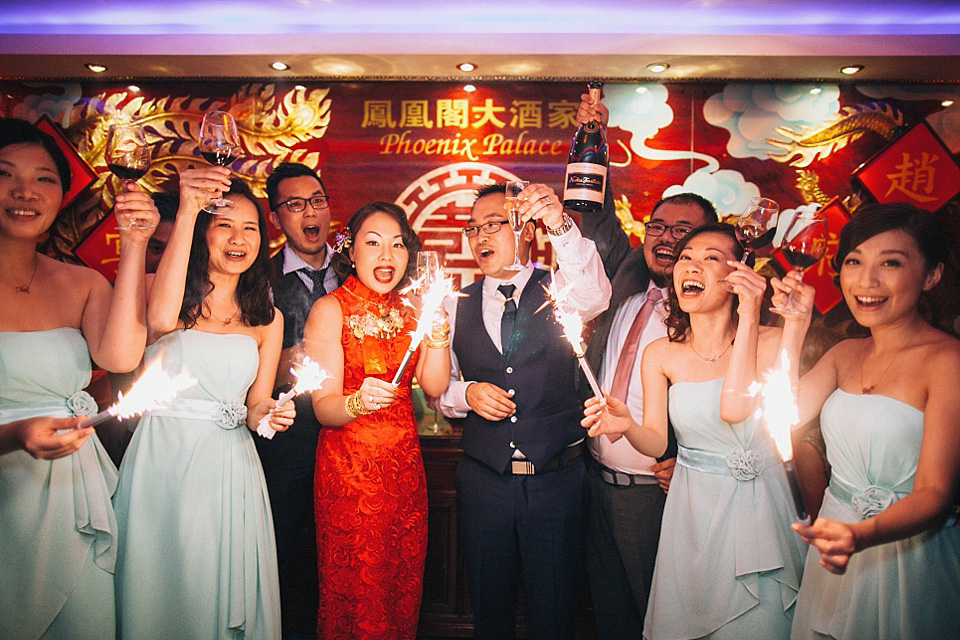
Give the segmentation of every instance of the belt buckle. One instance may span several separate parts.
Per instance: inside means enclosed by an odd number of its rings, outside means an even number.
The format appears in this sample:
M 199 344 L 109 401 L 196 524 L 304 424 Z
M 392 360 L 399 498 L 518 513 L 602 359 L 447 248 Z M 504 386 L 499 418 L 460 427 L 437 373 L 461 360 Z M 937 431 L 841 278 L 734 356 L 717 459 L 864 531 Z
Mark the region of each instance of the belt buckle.
M 511 471 L 513 475 L 535 475 L 535 468 L 533 463 L 528 460 L 511 460 Z

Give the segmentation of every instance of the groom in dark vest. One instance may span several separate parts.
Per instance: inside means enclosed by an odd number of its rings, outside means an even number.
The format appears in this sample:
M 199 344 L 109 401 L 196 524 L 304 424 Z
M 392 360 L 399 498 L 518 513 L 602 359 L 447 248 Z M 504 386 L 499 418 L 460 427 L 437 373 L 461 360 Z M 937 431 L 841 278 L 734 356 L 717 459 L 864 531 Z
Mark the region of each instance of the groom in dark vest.
M 452 371 L 450 388 L 434 403 L 446 416 L 463 418 L 462 446 L 464 453 L 456 468 L 459 532 L 470 585 L 476 638 L 509 638 L 515 635 L 515 608 L 522 576 L 533 639 L 574 638 L 576 605 L 582 568 L 586 477 L 582 444 L 585 434 L 580 424 L 582 409 L 576 394 L 577 362 L 549 307 L 540 310 L 547 298 L 543 287 L 551 282 L 551 272 L 530 265 L 530 246 L 535 237 L 535 220 L 541 220 L 557 258 L 556 284 L 568 290 L 568 303 L 587 322 L 607 308 L 611 288 L 593 242 L 583 237 L 551 188 L 536 183 L 521 192 L 521 211 L 528 220 L 519 235 L 519 259 L 524 266 L 518 271 L 507 268 L 514 262 L 515 239 L 506 217 L 504 184 L 480 188 L 463 234 L 484 277 L 462 290 L 465 296 L 448 305 L 452 334 Z
M 289 368 L 300 361 L 304 323 L 312 305 L 319 298 L 340 285 L 330 264 L 331 250 L 327 243 L 331 215 L 325 186 L 315 171 L 303 164 L 280 163 L 266 181 L 271 223 L 281 228 L 286 237 L 285 246 L 272 260 L 276 277 L 273 288 L 274 303 L 284 315 L 283 349 L 277 374 L 275 394 L 287 390 L 294 381 Z M 302 592 L 293 588 L 294 567 L 303 563 L 310 568 L 308 575 L 315 579 L 315 536 L 313 532 L 313 484 L 315 456 L 320 426 L 315 418 L 308 393 L 296 398 L 297 417 L 292 427 L 271 439 L 255 438 L 263 467 L 271 502 L 276 538 L 284 632 L 290 631 L 292 603 Z M 317 598 L 315 592 L 302 594 L 303 607 L 316 611 Z

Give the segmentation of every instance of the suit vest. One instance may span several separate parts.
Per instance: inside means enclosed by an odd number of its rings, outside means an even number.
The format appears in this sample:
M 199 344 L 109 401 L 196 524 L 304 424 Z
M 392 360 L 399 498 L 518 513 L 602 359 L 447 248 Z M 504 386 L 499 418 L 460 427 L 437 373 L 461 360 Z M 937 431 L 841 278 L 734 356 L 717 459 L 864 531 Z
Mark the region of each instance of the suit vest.
M 535 313 L 547 299 L 540 282 L 549 282 L 550 272 L 535 269 L 520 297 L 512 340 L 504 356 L 497 349 L 483 325 L 482 302 L 482 279 L 461 291 L 466 296 L 458 300 L 453 348 L 465 380 L 492 383 L 505 390 L 512 390 L 517 413 L 509 419 L 489 422 L 471 410 L 464 420 L 461 442 L 464 452 L 496 470 L 504 471 L 515 450 L 519 450 L 537 466 L 542 466 L 568 446 L 584 437 L 586 431 L 579 425 L 583 410 L 576 397 L 577 363 L 570 344 L 565 338 L 549 306 Z
M 284 254 L 283 250 L 271 259 L 275 270 L 275 279 L 273 288 L 274 304 L 284 315 L 284 334 L 282 347 L 285 349 L 301 343 L 306 320 L 313 303 L 310 290 L 295 271 L 283 275 L 283 266 Z

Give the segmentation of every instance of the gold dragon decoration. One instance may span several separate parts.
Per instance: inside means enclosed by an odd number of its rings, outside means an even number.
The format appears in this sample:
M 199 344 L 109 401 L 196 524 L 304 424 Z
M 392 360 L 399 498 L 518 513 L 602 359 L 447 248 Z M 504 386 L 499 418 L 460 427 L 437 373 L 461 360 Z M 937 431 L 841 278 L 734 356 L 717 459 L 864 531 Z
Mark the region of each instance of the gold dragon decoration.
M 275 84 L 244 84 L 227 100 L 186 96 L 147 98 L 123 92 L 98 94 L 75 105 L 61 119 L 71 124 L 64 131 L 80 154 L 100 174 L 84 198 L 70 206 L 70 214 L 59 221 L 49 251 L 68 257 L 79 242 L 110 210 L 123 183 L 106 170 L 104 155 L 107 134 L 111 123 L 119 121 L 142 124 L 152 153 L 150 172 L 138 182 L 147 191 L 154 192 L 167 188 L 178 173 L 189 166 L 204 163 L 197 151 L 197 136 L 204 113 L 217 108 L 232 113 L 236 119 L 242 147 L 241 160 L 231 165 L 234 173 L 246 179 L 257 197 L 265 197 L 265 179 L 277 164 L 284 162 L 301 162 L 314 167 L 319 163 L 319 154 L 296 146 L 323 137 L 330 121 L 329 89 L 295 88 L 279 96 Z
M 796 130 L 786 127 L 776 127 L 775 131 L 786 140 L 767 138 L 766 142 L 783 151 L 777 152 L 768 152 L 768 156 L 775 161 L 797 167 L 796 187 L 806 203 L 826 205 L 832 197 L 821 190 L 819 183 L 819 178 L 815 171 L 803 169 L 819 159 L 825 158 L 870 132 L 878 134 L 888 141 L 893 139 L 904 123 L 902 114 L 885 103 L 872 102 L 845 108 L 818 128 L 802 127 Z M 861 198 L 855 193 L 843 199 L 849 210 L 853 211 L 860 203 Z
M 784 126 L 776 127 L 775 131 L 787 140 L 771 138 L 765 140 L 768 144 L 783 150 L 781 153 L 767 152 L 771 159 L 782 163 L 789 162 L 790 166 L 799 167 L 808 167 L 817 159 L 826 157 L 869 132 L 876 133 L 891 141 L 899 127 L 903 126 L 903 115 L 887 104 L 871 102 L 865 104 L 843 108 L 837 115 L 829 120 L 819 129 L 801 126 L 796 130 Z

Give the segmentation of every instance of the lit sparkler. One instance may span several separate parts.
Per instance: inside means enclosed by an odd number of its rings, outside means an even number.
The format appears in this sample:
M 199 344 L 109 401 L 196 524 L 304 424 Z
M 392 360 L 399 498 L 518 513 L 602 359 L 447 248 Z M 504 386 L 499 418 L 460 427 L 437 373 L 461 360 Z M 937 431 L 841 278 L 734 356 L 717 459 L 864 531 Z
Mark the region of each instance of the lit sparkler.
M 279 396 L 275 406 L 280 407 L 289 402 L 296 396 L 305 393 L 320 389 L 324 381 L 332 377 L 324 371 L 317 363 L 305 355 L 300 365 L 291 367 L 290 372 L 297 380 L 294 387 Z M 269 424 L 269 414 L 258 422 L 257 434 L 268 439 L 272 439 L 276 432 Z
M 400 381 L 413 356 L 426 334 L 433 325 L 442 307 L 444 300 L 448 297 L 458 297 L 462 295 L 455 291 L 452 277 L 445 275 L 443 268 L 439 267 L 434 273 L 424 273 L 415 279 L 399 293 L 406 294 L 419 289 L 423 289 L 421 313 L 415 329 L 411 334 L 411 342 L 391 383 L 397 385 Z
M 809 524 L 810 520 L 800 489 L 793 458 L 791 435 L 792 429 L 799 421 L 799 411 L 789 376 L 790 364 L 787 350 L 781 353 L 780 366 L 773 369 L 766 375 L 764 383 L 755 383 L 750 388 L 751 395 L 761 394 L 762 400 L 757 417 L 762 417 L 767 428 L 773 438 L 779 455 L 783 463 L 799 522 Z
M 135 382 L 126 395 L 119 393 L 117 402 L 94 416 L 83 421 L 77 426 L 80 428 L 97 425 L 112 417 L 122 420 L 141 414 L 146 411 L 167 405 L 182 391 L 195 385 L 198 381 L 185 371 L 172 378 L 163 371 L 159 357 L 149 365 L 139 379 Z
M 575 310 L 569 309 L 566 301 L 570 286 L 561 289 L 557 284 L 556 279 L 552 277 L 549 286 L 542 286 L 549 300 L 536 311 L 538 312 L 548 305 L 552 305 L 555 319 L 562 328 L 565 338 L 569 341 L 580 366 L 586 377 L 595 396 L 602 402 L 604 397 L 593 371 L 586 359 L 584 345 L 582 340 L 583 324 L 581 317 Z

